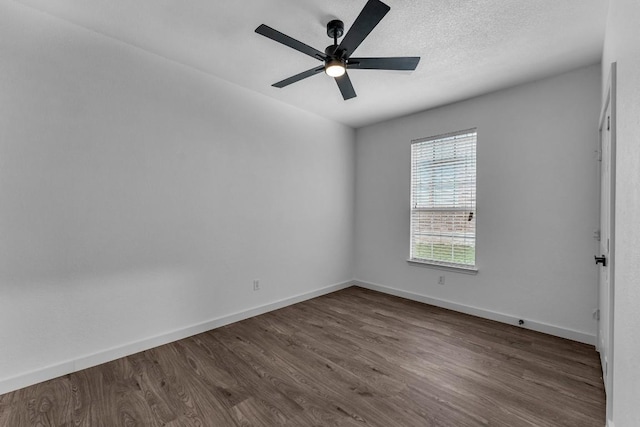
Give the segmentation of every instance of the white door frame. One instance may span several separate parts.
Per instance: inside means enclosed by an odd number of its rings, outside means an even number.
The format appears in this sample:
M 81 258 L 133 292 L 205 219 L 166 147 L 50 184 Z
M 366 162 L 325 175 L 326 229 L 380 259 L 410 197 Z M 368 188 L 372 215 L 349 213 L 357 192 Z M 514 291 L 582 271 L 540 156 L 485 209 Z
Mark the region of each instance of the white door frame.
M 610 205 L 609 209 L 610 227 L 609 256 L 606 263 L 609 270 L 608 317 L 608 349 L 599 348 L 601 340 L 600 333 L 600 326 L 598 326 L 598 335 L 597 339 L 598 351 L 608 352 L 608 362 L 605 388 L 607 389 L 606 402 L 607 422 L 611 421 L 613 396 L 614 348 L 614 338 L 615 276 L 615 213 L 616 141 L 616 64 L 614 61 L 611 66 L 605 94 L 605 99 L 601 111 L 599 125 L 600 134 L 599 139 L 599 148 L 602 144 L 603 132 L 610 131 L 610 156 L 609 160 L 610 174 Z M 610 115 L 605 114 L 610 106 Z M 600 295 L 600 283 L 597 294 Z M 600 300 L 598 305 L 600 309 Z

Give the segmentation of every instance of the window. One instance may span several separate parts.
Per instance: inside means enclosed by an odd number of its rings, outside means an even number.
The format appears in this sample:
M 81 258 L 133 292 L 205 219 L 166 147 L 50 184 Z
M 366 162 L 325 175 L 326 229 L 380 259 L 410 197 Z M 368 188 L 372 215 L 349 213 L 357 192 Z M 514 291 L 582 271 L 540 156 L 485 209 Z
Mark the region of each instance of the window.
M 410 261 L 471 269 L 475 269 L 476 227 L 476 149 L 477 133 L 475 129 L 412 141 L 411 150 L 411 234 Z

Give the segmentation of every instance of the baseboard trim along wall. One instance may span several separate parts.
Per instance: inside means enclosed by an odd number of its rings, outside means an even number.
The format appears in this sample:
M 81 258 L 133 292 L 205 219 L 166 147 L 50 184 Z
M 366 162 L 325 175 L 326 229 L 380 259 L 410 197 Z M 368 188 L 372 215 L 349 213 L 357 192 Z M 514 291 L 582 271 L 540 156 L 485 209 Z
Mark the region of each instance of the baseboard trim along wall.
M 461 304 L 446 300 L 442 300 L 394 288 L 383 285 L 355 280 L 350 283 L 356 286 L 388 294 L 431 305 L 503 323 L 514 325 L 518 325 L 518 322 L 521 318 L 501 313 Z M 573 330 L 526 319 L 523 319 L 525 322 L 524 328 L 592 345 L 596 345 L 596 336 Z
M 129 355 L 156 347 L 262 314 L 330 293 L 352 286 L 356 286 L 463 313 L 508 324 L 517 325 L 519 318 L 504 314 L 422 295 L 378 284 L 354 280 L 333 285 L 220 317 L 145 339 L 95 353 L 87 355 L 5 379 L 0 380 L 0 395 L 35 384 L 105 363 Z M 526 328 L 536 331 L 592 345 L 596 344 L 596 336 L 539 322 L 524 319 Z M 609 426 L 614 427 L 610 421 Z
M 342 283 L 331 285 L 320 289 L 290 297 L 242 311 L 223 316 L 204 322 L 175 330 L 145 339 L 84 356 L 15 376 L 0 380 L 0 395 L 22 388 L 95 366 L 123 357 L 166 344 L 252 317 L 282 308 L 323 295 L 353 286 L 353 282 L 348 281 Z

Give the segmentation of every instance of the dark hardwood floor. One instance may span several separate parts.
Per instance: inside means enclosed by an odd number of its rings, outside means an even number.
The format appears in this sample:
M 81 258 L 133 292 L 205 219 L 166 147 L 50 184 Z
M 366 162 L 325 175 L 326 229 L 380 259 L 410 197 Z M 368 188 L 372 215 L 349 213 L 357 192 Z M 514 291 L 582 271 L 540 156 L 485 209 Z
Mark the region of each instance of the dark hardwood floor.
M 370 291 L 353 287 L 137 354 L 0 396 L 0 426 L 326 426 L 469 426 L 604 427 L 605 401 L 598 357 L 594 347 Z

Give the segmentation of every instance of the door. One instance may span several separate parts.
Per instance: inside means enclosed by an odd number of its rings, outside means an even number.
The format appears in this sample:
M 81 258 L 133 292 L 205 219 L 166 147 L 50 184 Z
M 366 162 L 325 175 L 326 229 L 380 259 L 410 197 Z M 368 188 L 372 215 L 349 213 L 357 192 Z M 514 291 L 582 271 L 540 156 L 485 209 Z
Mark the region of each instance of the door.
M 600 353 L 605 390 L 607 395 L 607 417 L 611 413 L 613 366 L 614 338 L 613 333 L 615 280 L 615 244 L 615 169 L 616 147 L 616 64 L 613 62 L 607 88 L 606 99 L 601 116 L 600 125 L 600 231 L 599 252 L 596 256 L 596 262 L 599 266 L 598 302 L 599 317 L 597 346 Z
M 610 258 L 611 204 L 611 108 L 609 104 L 605 110 L 603 126 L 600 135 L 601 151 L 600 174 L 600 226 L 599 259 L 599 280 L 599 345 L 605 388 L 607 388 L 608 367 L 610 359 L 610 330 L 609 326 L 611 294 L 610 289 Z

